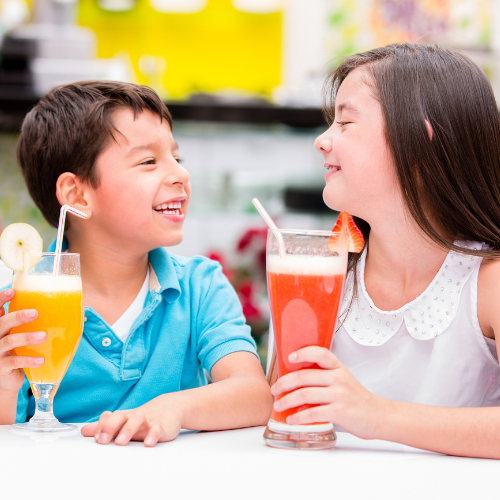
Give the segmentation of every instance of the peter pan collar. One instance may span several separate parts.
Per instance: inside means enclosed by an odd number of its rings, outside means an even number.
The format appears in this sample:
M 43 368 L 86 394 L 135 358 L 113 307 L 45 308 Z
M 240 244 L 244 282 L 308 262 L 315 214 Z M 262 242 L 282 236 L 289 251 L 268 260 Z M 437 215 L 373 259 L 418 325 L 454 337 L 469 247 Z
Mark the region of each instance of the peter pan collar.
M 374 346 L 383 345 L 397 333 L 403 323 L 409 335 L 418 340 L 429 340 L 443 333 L 448 327 L 456 315 L 460 296 L 466 282 L 482 260 L 478 257 L 461 254 L 450 251 L 437 274 L 424 292 L 411 302 L 394 311 L 384 311 L 377 308 L 367 293 L 364 278 L 364 273 L 366 258 L 366 247 L 358 262 L 357 270 L 358 294 L 351 302 L 353 291 L 353 273 L 347 276 L 341 318 L 344 317 L 343 326 L 352 339 L 361 345 Z M 470 249 L 479 250 L 483 248 L 484 243 L 465 241 L 456 241 L 455 245 Z

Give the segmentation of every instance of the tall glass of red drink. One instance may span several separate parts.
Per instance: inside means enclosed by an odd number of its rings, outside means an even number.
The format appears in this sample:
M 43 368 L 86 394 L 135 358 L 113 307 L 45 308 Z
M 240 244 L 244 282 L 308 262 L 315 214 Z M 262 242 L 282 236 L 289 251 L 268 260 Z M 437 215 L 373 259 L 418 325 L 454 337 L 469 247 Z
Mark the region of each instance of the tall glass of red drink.
M 290 363 L 287 358 L 292 352 L 307 346 L 320 346 L 330 349 L 336 325 L 345 282 L 348 251 L 330 251 L 328 244 L 332 232 L 318 231 L 272 230 L 268 231 L 267 250 L 267 280 L 278 365 L 278 378 L 291 372 L 304 369 L 319 368 L 315 363 Z M 279 412 L 273 411 L 264 435 L 264 440 L 269 446 L 281 448 L 324 449 L 334 446 L 336 438 L 332 422 L 327 422 L 304 425 L 290 425 L 285 422 L 287 417 L 313 405 L 307 405 Z

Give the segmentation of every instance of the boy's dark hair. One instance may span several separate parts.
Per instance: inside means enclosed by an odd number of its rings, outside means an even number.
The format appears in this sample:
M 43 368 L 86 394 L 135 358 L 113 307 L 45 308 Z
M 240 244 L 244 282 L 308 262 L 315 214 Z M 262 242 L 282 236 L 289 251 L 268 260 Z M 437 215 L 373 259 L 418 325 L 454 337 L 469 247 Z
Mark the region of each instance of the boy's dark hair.
M 60 175 L 65 172 L 72 172 L 81 180 L 88 183 L 94 188 L 99 187 L 99 179 L 95 167 L 96 160 L 117 131 L 112 122 L 112 113 L 119 109 L 131 108 L 136 116 L 146 109 L 153 112 L 172 127 L 172 121 L 170 113 L 157 94 L 149 87 L 127 83 L 108 81 L 84 81 L 57 87 L 48 93 L 26 116 L 23 122 L 17 148 L 17 156 L 30 194 L 45 218 L 52 226 L 57 227 L 59 218 L 60 206 L 56 196 L 56 183 Z

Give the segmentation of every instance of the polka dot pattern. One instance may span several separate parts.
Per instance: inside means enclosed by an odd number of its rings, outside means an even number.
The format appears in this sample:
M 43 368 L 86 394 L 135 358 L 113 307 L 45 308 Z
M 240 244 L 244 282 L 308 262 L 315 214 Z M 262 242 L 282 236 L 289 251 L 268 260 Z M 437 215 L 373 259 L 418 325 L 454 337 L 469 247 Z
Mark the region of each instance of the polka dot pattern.
M 343 326 L 351 337 L 359 344 L 376 347 L 384 344 L 403 326 L 411 336 L 419 340 L 430 340 L 444 332 L 449 326 L 456 314 L 461 292 L 466 282 L 475 269 L 481 263 L 481 258 L 450 252 L 432 282 L 424 292 L 414 300 L 397 310 L 393 311 L 383 311 L 377 308 L 367 293 L 364 280 L 364 272 L 366 251 L 364 251 L 358 263 L 358 296 L 351 301 L 353 290 L 353 278 L 351 274 L 346 281 L 342 312 L 344 319 Z M 455 244 L 464 248 L 481 249 L 484 244 L 475 242 L 456 241 Z

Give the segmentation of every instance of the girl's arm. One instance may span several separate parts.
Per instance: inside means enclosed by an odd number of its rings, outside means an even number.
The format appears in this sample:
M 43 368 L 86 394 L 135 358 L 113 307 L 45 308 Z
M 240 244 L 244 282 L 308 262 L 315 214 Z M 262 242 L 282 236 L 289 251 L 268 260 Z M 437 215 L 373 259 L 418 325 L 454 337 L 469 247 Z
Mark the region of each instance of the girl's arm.
M 328 349 L 317 347 L 306 347 L 290 355 L 290 361 L 317 363 L 323 370 L 302 370 L 282 377 L 271 389 L 276 396 L 286 392 L 293 391 L 275 403 L 275 410 L 280 411 L 305 404 L 316 404 L 320 406 L 302 411 L 286 419 L 289 424 L 304 424 L 325 421 L 331 421 L 353 434 L 364 439 L 382 439 L 436 452 L 461 456 L 500 459 L 500 408 L 446 408 L 390 401 L 374 395 L 365 389 Z
M 220 359 L 213 367 L 211 373 L 213 384 L 193 389 L 161 395 L 135 410 L 104 412 L 99 420 L 82 428 L 82 435 L 89 437 L 93 436 L 99 444 L 108 444 L 115 435 L 115 443 L 123 446 L 131 440 L 144 441 L 145 446 L 153 446 L 158 442 L 174 440 L 181 428 L 197 430 L 220 430 L 261 425 L 266 424 L 272 410 L 272 397 L 262 369 L 255 355 L 247 352 L 235 352 Z
M 290 374 L 280 379 L 271 389 L 275 396 L 292 391 L 274 404 L 278 411 L 304 404 L 319 404 L 320 406 L 300 412 L 288 419 L 289 423 L 296 424 L 323 421 L 332 421 L 355 435 L 367 439 L 382 439 L 441 453 L 462 456 L 500 459 L 500 407 L 474 408 L 447 408 L 391 401 L 373 395 L 362 386 L 329 350 L 316 347 L 308 347 L 291 354 L 296 356 L 293 362 L 316 362 L 325 370 L 304 370 Z M 478 318 L 483 334 L 491 338 L 500 337 L 500 261 L 482 264 L 478 281 Z M 497 341 L 497 351 L 500 358 L 500 341 Z

